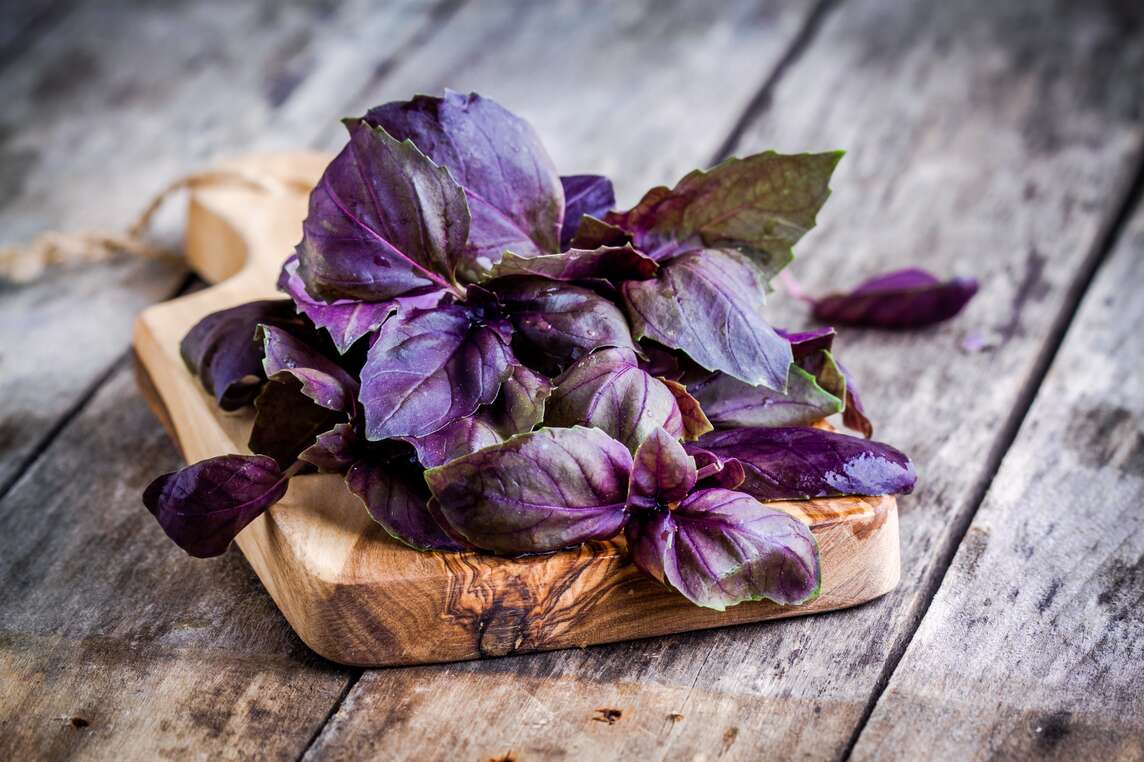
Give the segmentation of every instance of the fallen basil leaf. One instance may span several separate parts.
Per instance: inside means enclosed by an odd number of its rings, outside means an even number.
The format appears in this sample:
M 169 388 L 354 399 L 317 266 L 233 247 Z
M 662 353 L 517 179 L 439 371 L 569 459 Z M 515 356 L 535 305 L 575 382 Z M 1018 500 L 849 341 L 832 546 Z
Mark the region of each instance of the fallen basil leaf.
M 298 272 L 299 262 L 297 255 L 292 255 L 285 263 L 277 286 L 293 299 L 297 311 L 304 314 L 317 326 L 326 330 L 340 353 L 346 353 L 359 339 L 377 330 L 391 314 L 400 309 L 429 309 L 435 307 L 448 292 L 439 288 L 431 288 L 424 292 L 414 292 L 382 302 L 371 302 L 343 299 L 326 302 L 315 299 L 309 295 Z
M 978 291 L 978 282 L 970 278 L 956 278 L 943 282 L 924 270 L 912 268 L 881 275 L 868 280 L 850 292 L 832 294 L 814 301 L 813 314 L 816 319 L 828 322 L 893 329 L 906 329 L 924 326 L 947 320 L 958 314 Z
M 499 260 L 506 249 L 525 257 L 558 251 L 565 199 L 559 175 L 533 127 L 495 102 L 474 93 L 466 95 L 446 89 L 443 97 L 418 96 L 409 101 L 389 103 L 368 111 L 364 121 L 382 127 L 397 139 L 410 140 L 436 163 L 446 168 L 464 190 L 471 218 L 464 255 L 458 270 L 464 280 L 477 281 Z
M 348 144 L 330 163 L 310 196 L 309 212 L 303 224 L 303 239 L 298 248 L 301 277 L 310 296 L 321 300 L 350 299 L 380 301 L 430 288 L 452 288 L 469 229 L 469 216 L 464 194 L 445 167 L 436 165 L 411 143 L 398 141 L 382 130 L 352 120 L 346 124 L 351 136 Z
M 658 263 L 629 246 L 615 247 L 604 246 L 594 249 L 571 249 L 562 253 L 529 257 L 522 257 L 510 251 L 488 273 L 488 279 L 512 276 L 533 275 L 559 281 L 579 281 L 595 279 L 636 280 L 654 277 L 658 269 Z
M 525 364 L 551 375 L 555 375 L 586 354 L 600 347 L 634 347 L 627 321 L 621 311 L 611 302 L 588 289 L 537 277 L 516 277 L 503 279 L 489 285 L 503 303 L 516 330 L 513 347 Z
M 634 562 L 646 573 L 678 590 L 694 604 L 721 611 L 740 602 L 768 599 L 785 606 L 804 603 L 817 596 L 821 586 L 821 570 L 817 544 L 808 527 L 790 515 L 768 506 L 741 492 L 715 488 L 694 492 L 672 511 L 634 512 L 625 532 Z
M 239 532 L 286 494 L 289 478 L 272 458 L 259 455 L 223 455 L 198 462 L 154 479 L 144 491 L 143 502 L 171 540 L 192 556 L 203 558 L 221 555 Z
M 407 467 L 399 467 L 387 459 L 374 457 L 360 460 L 351 466 L 345 477 L 346 485 L 364 504 L 370 516 L 397 540 L 418 550 L 458 551 L 468 547 L 452 538 L 440 527 L 427 508 L 430 495 L 420 472 Z
M 472 415 L 480 405 L 492 402 L 516 361 L 507 345 L 510 333 L 507 325 L 478 323 L 461 305 L 443 305 L 434 310 L 414 310 L 406 314 L 399 313 L 383 324 L 369 352 L 361 374 L 360 400 L 364 409 L 365 436 L 373 441 L 398 437 L 418 437 L 433 433 L 458 418 Z
M 625 282 L 621 289 L 636 339 L 648 338 L 670 348 L 683 350 L 690 358 L 708 370 L 719 370 L 752 385 L 759 385 L 780 391 L 785 388 L 788 367 L 792 360 L 791 346 L 770 327 L 762 313 L 765 289 L 761 274 L 749 260 L 734 251 L 709 249 L 684 254 L 663 267 L 655 280 Z
M 908 494 L 914 487 L 916 476 L 913 465 L 905 455 L 886 444 L 813 428 L 796 427 L 792 428 L 744 428 L 713 432 L 700 438 L 693 447 L 711 452 L 725 460 L 737 459 L 745 467 L 746 479 L 738 489 L 760 500 L 802 499 L 848 495 Z
M 590 540 L 611 538 L 622 528 L 625 518 L 624 506 L 632 463 L 631 454 L 624 446 L 597 429 L 576 427 L 556 429 L 546 428 L 514 437 L 503 444 L 489 447 L 425 472 L 426 481 L 439 503 L 440 512 L 451 527 L 473 545 L 492 552 L 509 554 L 552 551 Z
M 677 438 L 684 435 L 684 426 L 675 395 L 664 383 L 639 368 L 635 352 L 626 348 L 608 348 L 599 350 L 582 358 L 557 379 L 546 413 L 546 423 L 550 426 L 568 426 L 581 425 L 597 427 L 634 451 L 648 434 L 660 426 Z
M 255 336 L 256 327 L 261 324 L 299 328 L 303 322 L 295 313 L 290 300 L 281 299 L 250 302 L 212 313 L 194 325 L 180 342 L 180 353 L 189 370 L 199 378 L 207 392 L 213 396 L 224 411 L 236 410 L 251 403 L 265 380 L 262 364 L 262 346 Z
M 638 508 L 650 510 L 660 508 L 667 511 L 669 505 L 682 501 L 696 484 L 697 477 L 696 462 L 686 451 L 675 436 L 662 428 L 656 428 L 649 433 L 634 454 L 632 472 L 630 477 L 627 504 L 629 508 Z
M 580 227 L 583 215 L 599 218 L 612 209 L 615 204 L 614 190 L 611 182 L 608 178 L 597 175 L 573 175 L 560 177 L 564 192 L 565 204 L 560 240 L 561 251 L 567 248 Z
M 662 186 L 650 190 L 636 206 L 627 212 L 607 214 L 605 220 L 631 232 L 637 247 L 660 262 L 698 247 L 737 248 L 757 263 L 769 279 L 793 258 L 791 247 L 816 224 L 816 215 L 830 194 L 828 182 L 843 153 L 783 155 L 770 151 L 740 159 L 733 157 L 707 171 L 697 170 L 682 178 L 672 190 Z

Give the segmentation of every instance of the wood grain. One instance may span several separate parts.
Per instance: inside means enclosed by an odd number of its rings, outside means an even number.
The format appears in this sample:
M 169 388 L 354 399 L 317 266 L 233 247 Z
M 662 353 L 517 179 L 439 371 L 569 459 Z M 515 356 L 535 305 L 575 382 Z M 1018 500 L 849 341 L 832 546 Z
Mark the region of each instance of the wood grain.
M 548 555 L 509 559 L 470 553 L 421 553 L 390 539 L 336 475 L 318 474 L 293 478 L 287 496 L 241 533 L 236 541 L 296 632 L 318 653 L 340 663 L 370 666 L 450 661 L 616 641 L 825 611 L 859 604 L 890 590 L 898 581 L 897 513 L 893 496 L 773 503 L 811 526 L 820 547 L 823 593 L 806 606 L 787 607 L 765 602 L 739 605 L 724 613 L 701 609 L 639 572 L 629 560 L 622 538 Z M 223 413 L 188 371 L 179 354 L 179 341 L 199 319 L 221 308 L 273 294 L 277 273 L 300 231 L 308 196 L 291 185 L 316 183 L 328 157 L 288 154 L 254 158 L 228 165 L 248 176 L 272 179 L 279 192 L 232 188 L 194 191 L 189 218 L 187 258 L 197 270 L 230 276 L 216 286 L 145 310 L 137 321 L 134 346 L 148 389 L 156 389 L 162 419 L 168 423 L 189 462 L 246 449 L 252 416 Z
M 1138 328 L 1144 318 L 1144 206 L 1140 208 L 1089 290 L 1046 379 L 918 631 L 855 748 L 854 759 L 876 759 L 889 747 L 901 758 L 924 756 L 933 760 L 1020 758 L 1144 760 L 1144 460 L 1144 387 L 1139 378 L 1144 339 Z
M 521 758 L 660 759 L 837 758 L 849 744 L 884 673 L 905 645 L 1010 436 L 1011 419 L 1034 392 L 1041 357 L 1090 265 L 1103 228 L 1118 205 L 1141 147 L 1140 77 L 1144 42 L 1127 6 L 1114 3 L 968 2 L 924 3 L 848 0 L 828 15 L 816 36 L 778 81 L 763 112 L 747 126 L 736 153 L 773 147 L 785 150 L 848 149 L 818 229 L 800 243 L 793 271 L 816 293 L 856 283 L 863 277 L 907 263 L 982 278 L 983 291 L 956 322 L 906 335 L 842 329 L 839 353 L 862 385 L 879 437 L 908 451 L 920 468 L 920 492 L 902 500 L 903 582 L 895 592 L 868 606 L 820 617 L 620 645 L 434 670 L 368 672 L 362 677 L 314 747 L 314 758 L 343 757 L 398 737 L 412 758 L 435 759 L 447 750 L 481 759 L 512 752 Z M 802 308 L 778 295 L 770 308 L 777 323 L 795 326 L 806 320 Z M 996 345 L 986 352 L 965 353 L 959 343 L 973 329 Z M 600 707 L 623 710 L 614 725 L 593 721 Z M 482 716 L 479 733 L 450 719 L 464 713 Z

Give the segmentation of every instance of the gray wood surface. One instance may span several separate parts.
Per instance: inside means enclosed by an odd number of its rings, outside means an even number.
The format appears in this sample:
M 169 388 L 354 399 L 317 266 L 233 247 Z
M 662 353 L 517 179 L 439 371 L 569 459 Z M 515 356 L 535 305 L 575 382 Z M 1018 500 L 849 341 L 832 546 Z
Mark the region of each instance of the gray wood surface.
M 1138 286 L 1144 282 L 1144 207 L 1139 207 L 1109 261 L 1100 269 L 1030 410 L 917 633 L 855 748 L 854 759 L 875 759 L 891 749 L 899 757 L 949 760 L 1036 757 L 1069 760 L 1144 760 L 1144 470 L 1144 385 L 1141 381 L 1144 309 Z
M 920 492 L 902 501 L 903 586 L 880 602 L 838 614 L 580 650 L 445 666 L 358 672 L 322 662 L 299 643 L 238 554 L 196 563 L 174 551 L 137 502 L 144 483 L 179 459 L 143 406 L 122 359 L 130 321 L 141 305 L 169 296 L 185 278 L 179 266 L 129 261 L 57 272 L 32 285 L 0 289 L 0 757 L 209 757 L 472 759 L 726 759 L 926 756 L 1140 756 L 1140 704 L 1139 533 L 1139 397 L 1126 394 L 1133 354 L 1116 351 L 1116 321 L 1134 307 L 1124 283 L 1141 287 L 1139 220 L 1101 273 L 1010 455 L 995 476 L 1109 237 L 1144 149 L 1144 19 L 1131 3 L 850 1 L 843 3 L 524 3 L 136 3 L 121 1 L 29 5 L 16 46 L 0 41 L 0 243 L 24 239 L 44 228 L 119 228 L 162 182 L 229 151 L 339 145 L 335 118 L 379 102 L 445 86 L 489 94 L 533 121 L 564 171 L 603 171 L 615 177 L 621 205 L 732 148 L 736 151 L 848 149 L 819 228 L 801 244 L 794 271 L 813 292 L 847 284 L 907 263 L 982 278 L 984 290 L 956 322 L 911 334 L 845 330 L 840 355 L 860 379 L 880 436 L 912 454 L 921 472 Z M 1074 494 L 1092 524 L 1060 520 L 1040 543 L 1056 495 Z M 802 308 L 777 293 L 770 309 L 778 324 L 805 324 Z M 992 344 L 985 352 L 960 348 L 971 332 Z M 949 693 L 979 692 L 952 705 Z M 1026 581 L 1008 601 L 1018 571 Z

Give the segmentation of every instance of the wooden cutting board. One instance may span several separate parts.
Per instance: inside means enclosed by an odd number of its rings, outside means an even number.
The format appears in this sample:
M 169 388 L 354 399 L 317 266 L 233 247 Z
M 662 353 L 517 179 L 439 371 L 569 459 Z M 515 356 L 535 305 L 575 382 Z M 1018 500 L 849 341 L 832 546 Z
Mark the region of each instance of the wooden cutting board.
M 392 540 L 370 517 L 336 474 L 294 477 L 285 498 L 238 535 L 237 544 L 295 631 L 318 654 L 342 664 L 373 666 L 442 662 L 587 645 L 827 611 L 863 603 L 894 589 L 900 576 L 897 508 L 893 496 L 774 503 L 810 525 L 822 551 L 822 595 L 805 606 L 788 607 L 766 602 L 745 603 L 720 612 L 699 608 L 640 573 L 627 559 L 623 538 L 552 554 L 514 559 L 471 553 L 421 553 Z M 300 238 L 308 188 L 316 182 L 329 156 L 298 153 L 245 158 L 226 165 L 228 170 L 261 179 L 257 186 L 240 183 L 201 187 L 191 193 L 186 232 L 186 260 L 213 287 L 146 309 L 136 321 L 134 341 L 140 385 L 189 462 L 226 453 L 245 453 L 251 415 L 223 413 L 183 365 L 177 346 L 189 328 L 208 313 L 254 299 L 273 297 L 279 268 Z

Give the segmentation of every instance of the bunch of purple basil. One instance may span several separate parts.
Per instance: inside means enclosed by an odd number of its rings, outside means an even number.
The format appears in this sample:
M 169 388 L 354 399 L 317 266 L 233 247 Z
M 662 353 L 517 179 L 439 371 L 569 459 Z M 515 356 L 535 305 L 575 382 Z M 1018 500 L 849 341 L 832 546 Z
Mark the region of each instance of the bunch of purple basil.
M 279 286 L 290 298 L 248 303 L 210 315 L 189 331 L 181 346 L 188 367 L 226 411 L 254 405 L 249 453 L 215 457 L 157 478 L 143 499 L 171 539 L 195 557 L 220 555 L 239 531 L 284 495 L 291 476 L 314 471 L 339 473 L 373 518 L 396 539 L 418 550 L 541 553 L 624 534 L 635 565 L 699 605 L 718 609 L 763 597 L 786 605 L 806 602 L 820 589 L 817 543 L 806 525 L 767 502 L 909 492 L 916 476 L 906 455 L 874 441 L 853 380 L 833 355 L 833 329 L 789 334 L 771 327 L 762 315 L 769 280 L 792 259 L 792 245 L 813 226 L 840 154 L 757 154 L 686 175 L 674 188 L 654 187 L 632 210 L 616 212 L 611 184 L 604 176 L 560 176 L 530 125 L 487 98 L 449 92 L 383 105 L 345 123 L 350 139 L 312 190 L 301 242 L 281 273 Z M 921 323 L 908 305 L 934 300 L 932 287 L 896 292 L 890 312 Z M 811 426 L 836 412 L 865 439 Z M 857 296 L 851 312 L 870 301 L 870 290 Z

